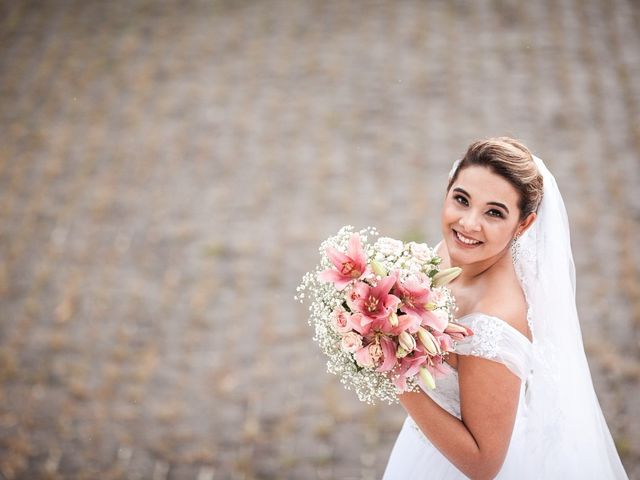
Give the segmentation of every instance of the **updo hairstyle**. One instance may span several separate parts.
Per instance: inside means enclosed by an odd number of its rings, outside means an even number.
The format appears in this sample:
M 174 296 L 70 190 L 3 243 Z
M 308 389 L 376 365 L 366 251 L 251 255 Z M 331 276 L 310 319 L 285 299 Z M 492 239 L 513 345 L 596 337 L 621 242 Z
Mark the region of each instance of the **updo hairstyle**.
M 518 141 L 508 137 L 499 137 L 475 141 L 470 145 L 465 155 L 455 166 L 449 181 L 447 192 L 449 190 L 457 178 L 460 171 L 469 166 L 484 166 L 505 179 L 518 191 L 520 199 L 518 205 L 520 212 L 520 221 L 524 220 L 531 212 L 536 212 L 543 196 L 543 179 L 536 166 L 531 153 L 528 148 Z

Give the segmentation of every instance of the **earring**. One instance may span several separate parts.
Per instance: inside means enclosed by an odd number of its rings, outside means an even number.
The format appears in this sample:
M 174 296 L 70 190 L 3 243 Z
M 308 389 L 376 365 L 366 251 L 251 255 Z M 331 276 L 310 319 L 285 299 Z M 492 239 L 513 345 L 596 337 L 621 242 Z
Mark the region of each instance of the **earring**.
M 511 247 L 511 251 L 512 257 L 514 263 L 518 261 L 520 252 L 520 247 L 519 240 L 520 234 L 516 234 L 516 235 L 512 241 Z

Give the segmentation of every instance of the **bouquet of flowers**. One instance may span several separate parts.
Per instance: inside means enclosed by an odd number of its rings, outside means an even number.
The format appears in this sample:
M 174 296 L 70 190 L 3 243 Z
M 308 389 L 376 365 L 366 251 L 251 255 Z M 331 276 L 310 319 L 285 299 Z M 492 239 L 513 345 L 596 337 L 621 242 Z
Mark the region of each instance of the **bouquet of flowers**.
M 370 237 L 378 237 L 377 231 L 372 226 L 355 233 L 352 226 L 344 226 L 337 234 L 324 241 L 320 247 L 321 261 L 314 271 L 305 274 L 295 299 L 303 302 L 306 297 L 311 299 L 309 324 L 315 327 L 314 339 L 328 358 L 327 365 L 328 371 L 338 376 L 347 389 L 354 389 L 360 400 L 374 405 L 376 399 L 394 403 L 398 401 L 397 395 L 403 392 L 435 387 L 435 379 L 444 375 L 448 372 L 443 364 L 445 356 L 455 347 L 455 343 L 472 334 L 470 329 L 454 322 L 455 301 L 450 291 L 445 285 L 462 273 L 458 266 L 441 271 L 438 266 L 441 260 L 432 249 L 423 243 L 405 242 L 382 236 L 373 243 L 368 241 Z

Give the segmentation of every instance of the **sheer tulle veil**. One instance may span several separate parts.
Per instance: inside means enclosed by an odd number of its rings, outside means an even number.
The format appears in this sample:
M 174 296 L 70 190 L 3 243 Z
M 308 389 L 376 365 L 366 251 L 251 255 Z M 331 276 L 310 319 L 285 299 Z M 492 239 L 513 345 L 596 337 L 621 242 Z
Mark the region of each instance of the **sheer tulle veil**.
M 555 179 L 541 159 L 533 157 L 544 182 L 544 194 L 534 223 L 520 238 L 520 254 L 514 264 L 529 306 L 528 319 L 533 338 L 533 358 L 532 371 L 526 386 L 527 424 L 527 443 L 530 449 L 525 472 L 536 478 L 627 479 L 626 475 L 605 420 L 593 386 L 589 368 L 584 350 L 575 298 L 576 288 L 575 270 L 570 241 L 570 232 L 566 209 Z

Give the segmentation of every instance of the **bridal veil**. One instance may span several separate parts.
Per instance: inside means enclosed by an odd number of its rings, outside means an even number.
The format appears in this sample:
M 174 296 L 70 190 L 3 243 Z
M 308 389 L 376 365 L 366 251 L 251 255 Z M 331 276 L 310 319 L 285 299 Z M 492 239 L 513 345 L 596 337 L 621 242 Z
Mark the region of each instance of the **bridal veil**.
M 576 291 L 575 270 L 570 241 L 570 232 L 566 209 L 555 179 L 541 159 L 533 157 L 544 182 L 544 194 L 534 223 L 520 238 L 520 253 L 515 262 L 515 268 L 520 280 L 529 306 L 528 319 L 533 338 L 533 355 L 532 370 L 525 397 L 528 411 L 527 431 L 526 435 L 528 448 L 523 478 L 550 479 L 623 479 L 627 478 L 594 390 L 589 368 L 584 350 L 575 298 Z

